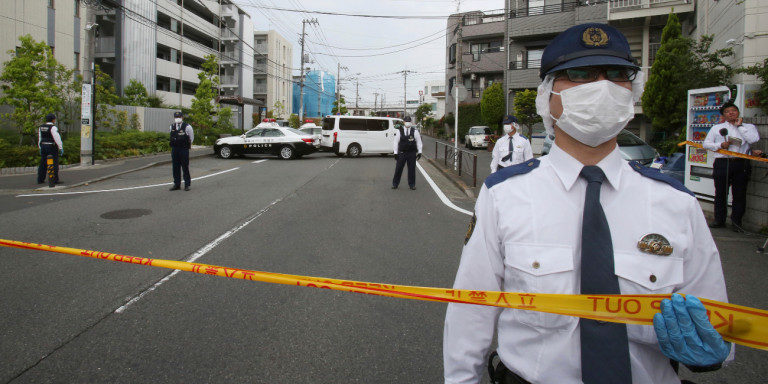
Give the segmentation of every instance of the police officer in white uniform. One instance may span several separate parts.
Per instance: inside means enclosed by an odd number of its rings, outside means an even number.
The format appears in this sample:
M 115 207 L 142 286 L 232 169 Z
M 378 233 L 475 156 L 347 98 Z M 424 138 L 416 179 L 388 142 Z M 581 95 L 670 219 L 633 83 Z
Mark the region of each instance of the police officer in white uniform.
M 38 146 L 41 157 L 38 169 L 37 181 L 38 185 L 44 183 L 47 171 L 47 158 L 49 155 L 53 157 L 53 164 L 54 170 L 53 177 L 54 183 L 59 183 L 58 173 L 59 163 L 59 158 L 63 153 L 63 144 L 56 125 L 55 126 L 56 118 L 55 114 L 48 114 L 46 117 L 46 123 L 42 125 L 38 128 Z
M 731 221 L 734 231 L 743 233 L 742 220 L 746 207 L 746 192 L 750 169 L 749 160 L 726 155 L 719 153 L 709 154 L 714 157 L 713 172 L 715 189 L 714 210 L 715 220 L 709 224 L 711 228 L 724 227 L 727 214 L 727 201 L 729 185 L 732 192 L 732 204 Z M 749 147 L 759 141 L 759 133 L 754 125 L 746 123 L 739 116 L 740 112 L 737 106 L 731 102 L 726 102 L 720 109 L 720 113 L 725 118 L 725 122 L 712 126 L 701 146 L 713 152 L 722 149 L 744 154 L 761 155 L 761 151 Z
M 178 111 L 174 113 L 174 123 L 170 125 L 170 141 L 172 161 L 172 165 L 173 185 L 170 189 L 170 191 L 180 190 L 181 176 L 183 170 L 184 188 L 185 192 L 190 190 L 191 178 L 189 171 L 189 151 L 194 140 L 194 131 L 191 125 L 183 121 L 183 113 Z
M 422 142 L 419 131 L 413 127 L 410 116 L 406 116 L 403 120 L 405 125 L 398 127 L 395 131 L 393 139 L 393 147 L 396 163 L 396 167 L 392 183 L 392 189 L 397 189 L 401 180 L 403 169 L 407 163 L 408 168 L 407 175 L 408 184 L 411 190 L 415 190 L 415 173 L 416 161 L 421 158 L 422 150 Z
M 643 91 L 643 78 L 631 55 L 626 38 L 615 28 L 600 23 L 574 26 L 557 36 L 544 51 L 536 106 L 550 134 L 554 130 L 556 139 L 549 155 L 500 170 L 487 178 L 480 192 L 454 284 L 455 289 L 564 294 L 660 294 L 683 293 L 664 300 L 652 326 L 602 322 L 540 312 L 453 303 L 448 305 L 444 331 L 444 375 L 446 383 L 479 383 L 496 331 L 500 363 L 493 371 L 503 383 L 681 383 L 672 365 L 682 363 L 696 371 L 717 370 L 728 357 L 732 347 L 710 325 L 704 307 L 695 296 L 727 302 L 726 290 L 719 255 L 698 202 L 684 186 L 653 169 L 623 160 L 615 138 L 633 116 L 634 104 Z
M 496 143 L 492 152 L 491 173 L 515 164 L 518 164 L 533 158 L 533 155 L 530 143 L 526 138 L 519 133 L 519 126 L 515 117 L 508 114 L 502 122 L 505 135 L 499 138 Z

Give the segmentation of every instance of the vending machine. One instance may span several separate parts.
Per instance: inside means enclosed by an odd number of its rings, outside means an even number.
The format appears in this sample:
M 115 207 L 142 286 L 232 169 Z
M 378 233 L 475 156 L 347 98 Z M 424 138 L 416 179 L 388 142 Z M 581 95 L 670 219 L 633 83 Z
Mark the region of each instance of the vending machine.
M 724 121 L 718 109 L 726 102 L 732 99 L 741 112 L 741 117 L 753 117 L 761 114 L 759 103 L 756 93 L 760 86 L 756 84 L 737 84 L 734 92 L 725 86 L 688 90 L 686 140 L 701 144 L 712 127 Z M 713 164 L 715 160 L 710 151 L 686 145 L 685 186 L 702 199 L 712 201 L 714 197 Z

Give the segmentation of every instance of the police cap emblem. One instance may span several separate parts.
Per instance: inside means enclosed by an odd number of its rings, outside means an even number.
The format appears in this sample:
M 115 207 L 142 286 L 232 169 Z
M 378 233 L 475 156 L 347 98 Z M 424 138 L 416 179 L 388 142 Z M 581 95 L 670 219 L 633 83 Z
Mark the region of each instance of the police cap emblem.
M 638 242 L 637 246 L 640 251 L 651 254 L 662 256 L 668 256 L 673 252 L 673 248 L 667 239 L 663 236 L 659 234 L 647 234 Z
M 608 34 L 602 29 L 598 27 L 590 27 L 586 28 L 582 35 L 582 41 L 586 47 L 602 47 L 607 45 L 609 40 Z

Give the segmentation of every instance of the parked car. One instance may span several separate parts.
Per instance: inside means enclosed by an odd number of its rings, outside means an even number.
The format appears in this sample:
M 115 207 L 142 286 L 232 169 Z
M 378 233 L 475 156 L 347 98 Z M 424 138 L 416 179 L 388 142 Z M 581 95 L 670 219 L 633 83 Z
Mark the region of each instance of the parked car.
M 623 158 L 629 161 L 637 161 L 646 166 L 651 164 L 658 156 L 658 152 L 652 147 L 646 143 L 640 138 L 624 128 L 617 136 L 617 143 Z M 554 141 L 554 134 L 548 134 L 545 138 L 542 150 L 542 156 L 548 154 Z
M 469 128 L 468 133 L 466 134 L 464 139 L 466 148 L 472 149 L 473 148 L 487 148 L 489 144 L 489 137 L 492 133 L 490 128 L 486 126 L 474 126 Z
M 357 157 L 365 153 L 374 153 L 384 155 L 393 154 L 393 139 L 396 127 L 402 125 L 403 121 L 397 118 L 364 116 L 351 116 L 329 115 L 323 119 L 321 145 L 320 150 L 333 152 L 338 156 Z
M 674 153 L 665 159 L 665 161 L 661 167 L 660 172 L 668 175 L 684 184 L 685 162 L 685 153 Z
M 237 155 L 266 154 L 275 155 L 282 159 L 294 159 L 315 152 L 316 148 L 313 143 L 314 138 L 296 129 L 280 127 L 274 122 L 262 122 L 254 128 L 239 136 L 234 136 L 218 139 L 214 145 L 214 153 L 225 160 Z
M 299 132 L 300 131 L 313 137 L 314 141 L 313 140 L 313 144 L 317 148 L 319 148 L 322 135 L 322 127 L 318 126 L 313 123 L 306 123 L 299 128 Z

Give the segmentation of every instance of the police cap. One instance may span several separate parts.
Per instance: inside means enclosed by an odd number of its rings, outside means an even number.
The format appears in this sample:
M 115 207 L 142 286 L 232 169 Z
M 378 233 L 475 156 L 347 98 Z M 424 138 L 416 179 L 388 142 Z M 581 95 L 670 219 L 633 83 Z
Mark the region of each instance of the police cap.
M 46 122 L 52 122 L 56 120 L 56 115 L 52 113 L 50 113 L 46 115 Z
M 404 122 L 411 122 L 411 117 L 409 116 L 405 116 L 403 119 Z
M 548 74 L 564 69 L 588 66 L 608 65 L 638 68 L 632 55 L 626 37 L 614 27 L 605 24 L 595 23 L 589 23 L 574 26 L 556 36 L 543 52 L 541 62 L 540 76 L 542 79 Z
M 174 118 L 182 118 L 183 116 L 182 112 L 177 111 L 175 112 L 174 113 Z
M 508 124 L 517 123 L 517 120 L 515 116 L 511 115 L 506 115 L 503 120 L 502 124 Z

